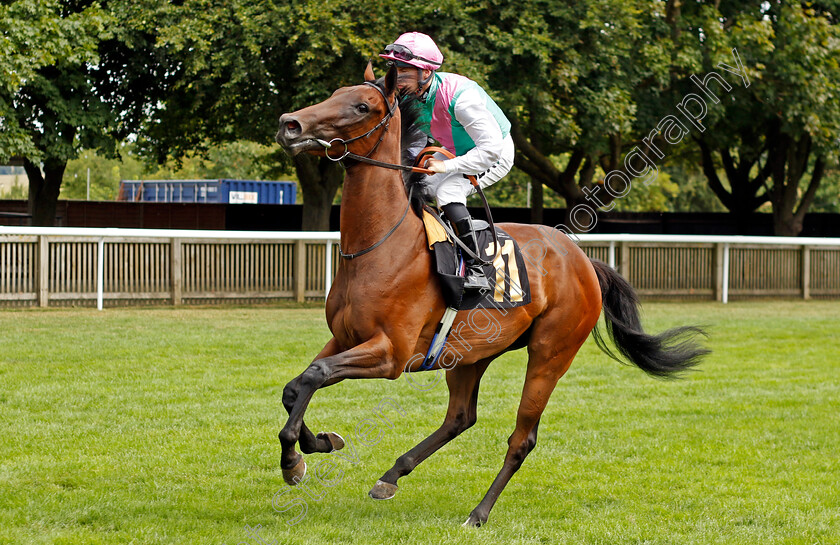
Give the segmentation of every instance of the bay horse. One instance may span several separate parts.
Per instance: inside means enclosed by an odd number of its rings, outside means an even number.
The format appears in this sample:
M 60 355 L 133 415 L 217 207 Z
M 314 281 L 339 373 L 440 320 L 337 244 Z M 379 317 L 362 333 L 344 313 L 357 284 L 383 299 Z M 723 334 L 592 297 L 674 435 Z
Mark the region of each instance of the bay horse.
M 369 63 L 363 84 L 341 88 L 325 101 L 281 116 L 276 141 L 290 154 L 345 155 L 346 172 L 340 209 L 341 259 L 326 305 L 326 319 L 333 336 L 302 373 L 285 385 L 281 401 L 290 416 L 278 436 L 282 446 L 281 467 L 285 481 L 292 486 L 302 481 L 307 468 L 301 453 L 330 452 L 344 447 L 342 436 L 334 433 L 313 434 L 304 422 L 304 414 L 316 390 L 347 379 L 380 378 L 395 380 L 405 372 L 418 371 L 423 359 L 411 359 L 414 354 L 425 354 L 446 308 L 420 216 L 406 213 L 410 203 L 402 173 L 348 158 L 346 154 L 391 164 L 400 162 L 400 111 L 394 67 L 377 82 Z M 695 365 L 707 351 L 692 339 L 701 329 L 681 326 L 656 335 L 645 334 L 640 323 L 637 298 L 633 289 L 611 266 L 589 258 L 567 235 L 540 225 L 501 224 L 526 254 L 532 302 L 509 310 L 490 309 L 486 311 L 500 324 L 490 343 L 485 333 L 462 327 L 461 340 L 472 349 L 445 373 L 450 399 L 443 424 L 427 438 L 399 458 L 369 492 L 374 499 L 390 499 L 396 494 L 398 479 L 412 472 L 421 462 L 477 422 L 476 410 L 480 380 L 491 362 L 506 351 L 527 347 L 528 359 L 520 405 L 502 467 L 483 499 L 472 511 L 464 525 L 483 525 L 501 492 L 535 446 L 540 418 L 556 385 L 591 332 L 600 348 L 614 358 L 595 326 L 603 308 L 607 332 L 623 357 L 653 376 L 670 377 Z M 465 311 L 460 311 L 454 321 L 469 320 Z

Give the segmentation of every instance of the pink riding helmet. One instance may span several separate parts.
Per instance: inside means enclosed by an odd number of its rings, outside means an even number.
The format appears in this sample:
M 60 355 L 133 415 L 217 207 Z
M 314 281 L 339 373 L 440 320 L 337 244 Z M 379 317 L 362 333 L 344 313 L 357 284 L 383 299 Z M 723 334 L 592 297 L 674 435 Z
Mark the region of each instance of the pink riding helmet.
M 384 52 L 380 57 L 394 61 L 405 63 L 420 69 L 425 69 L 434 71 L 440 68 L 444 59 L 442 54 L 432 38 L 425 34 L 417 32 L 403 33 L 394 43 L 387 45 Z

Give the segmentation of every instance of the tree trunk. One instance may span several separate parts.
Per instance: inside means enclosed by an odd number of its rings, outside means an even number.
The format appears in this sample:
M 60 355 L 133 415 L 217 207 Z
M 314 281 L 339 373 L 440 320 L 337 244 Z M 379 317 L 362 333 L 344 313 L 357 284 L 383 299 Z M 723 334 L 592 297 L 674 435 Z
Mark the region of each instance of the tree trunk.
M 543 193 L 543 185 L 541 181 L 532 177 L 530 181 L 531 185 L 530 219 L 530 223 L 539 225 L 543 223 L 544 196 Z
M 729 210 L 737 234 L 744 235 L 751 234 L 752 222 L 751 216 L 761 205 L 770 200 L 770 191 L 764 190 L 765 182 L 771 175 L 772 161 L 768 158 L 763 167 L 759 162 L 760 154 L 753 157 L 739 156 L 737 164 L 730 149 L 726 147 L 720 147 L 713 150 L 703 139 L 695 138 L 701 150 L 702 168 L 710 187 L 725 207 Z M 727 191 L 720 180 L 713 155 L 714 151 L 718 153 L 731 190 Z M 756 178 L 749 177 L 755 165 L 759 166 Z
M 773 211 L 774 234 L 778 236 L 798 236 L 803 228 L 804 217 L 812 202 L 824 174 L 825 164 L 823 157 L 818 156 L 813 166 L 808 186 L 804 191 L 800 191 L 800 184 L 807 169 L 812 150 L 811 137 L 807 134 L 798 140 L 783 134 L 771 147 L 772 158 L 773 195 L 772 199 Z
M 598 204 L 590 201 L 584 198 L 578 199 L 566 199 L 566 206 L 563 212 L 563 219 L 562 224 L 569 232 L 576 233 L 588 233 L 593 231 L 596 227 L 599 217 Z
M 676 42 L 680 37 L 680 33 L 679 20 L 681 16 L 681 0 L 667 0 L 665 8 L 666 12 L 665 21 L 671 28 L 672 39 Z
M 824 174 L 825 166 L 823 158 L 819 157 L 815 162 L 807 189 L 804 192 L 797 205 L 797 194 L 790 192 L 780 192 L 779 202 L 773 201 L 773 212 L 774 234 L 778 236 L 799 236 L 804 227 L 804 218 L 812 202 Z M 790 183 L 798 176 L 801 180 L 802 174 L 797 172 L 789 173 L 793 167 L 789 163 L 787 177 Z M 796 186 L 800 185 L 797 180 Z
M 331 206 L 336 193 L 344 177 L 344 169 L 336 163 L 326 159 L 304 154 L 294 157 L 295 168 L 300 182 L 303 195 L 303 209 L 302 230 L 307 231 L 329 231 Z
M 792 214 L 786 214 L 782 211 L 774 208 L 773 214 L 774 232 L 775 236 L 784 236 L 793 237 L 798 236 L 802 230 L 803 226 L 802 222 L 797 220 Z
M 43 174 L 39 167 L 26 159 L 24 163 L 24 168 L 29 179 L 29 191 L 28 210 L 31 217 L 31 226 L 54 226 L 56 221 L 57 202 L 67 161 L 55 159 L 47 159 L 44 164 Z

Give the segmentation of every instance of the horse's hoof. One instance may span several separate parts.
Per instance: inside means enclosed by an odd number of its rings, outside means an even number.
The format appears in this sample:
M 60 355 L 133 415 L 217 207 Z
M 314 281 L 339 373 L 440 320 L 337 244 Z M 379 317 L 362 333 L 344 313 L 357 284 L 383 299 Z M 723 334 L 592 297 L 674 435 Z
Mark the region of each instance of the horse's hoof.
M 295 486 L 301 482 L 306 474 L 307 466 L 302 456 L 301 455 L 299 461 L 292 469 L 282 469 L 283 480 L 290 486 Z
M 340 450 L 345 447 L 345 442 L 342 436 L 337 433 L 333 432 L 321 432 L 317 434 L 317 439 L 323 438 L 327 440 L 330 444 L 333 449 L 329 452 Z
M 379 480 L 369 493 L 370 497 L 377 500 L 386 500 L 391 499 L 395 496 L 398 486 L 394 484 L 387 483 Z
M 461 525 L 464 527 L 472 527 L 477 528 L 482 526 L 482 525 L 486 524 L 487 520 L 486 518 L 483 520 L 474 513 L 471 513 L 467 520 Z

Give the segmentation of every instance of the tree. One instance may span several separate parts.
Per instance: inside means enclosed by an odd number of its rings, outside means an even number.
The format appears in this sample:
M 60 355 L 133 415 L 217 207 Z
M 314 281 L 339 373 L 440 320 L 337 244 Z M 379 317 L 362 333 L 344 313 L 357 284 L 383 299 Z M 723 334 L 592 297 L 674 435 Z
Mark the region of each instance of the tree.
M 695 80 L 719 68 L 721 61 L 732 67 L 733 48 L 749 61 L 744 70 L 744 83 L 719 104 L 710 98 L 697 123 L 688 130 L 697 141 L 700 162 L 711 187 L 730 211 L 742 218 L 766 202 L 772 202 L 777 234 L 797 234 L 827 165 L 836 163 L 838 132 L 838 46 L 836 2 L 804 3 L 782 0 L 757 4 L 721 1 L 615 2 L 608 0 L 572 5 L 535 0 L 511 4 L 491 1 L 473 5 L 460 28 L 466 36 L 463 50 L 475 65 L 475 70 L 499 95 L 500 101 L 514 124 L 512 133 L 517 145 L 516 165 L 563 196 L 569 207 L 584 203 L 600 191 L 598 204 L 608 204 L 622 188 L 597 183 L 602 173 L 617 171 L 630 175 L 625 154 L 647 139 L 660 144 L 663 137 L 656 129 L 664 115 L 685 106 L 686 95 L 702 93 Z M 682 168 L 691 168 L 690 163 L 677 159 Z
M 827 171 L 814 198 L 814 202 L 810 210 L 817 213 L 840 213 L 840 169 L 836 169 Z
M 623 191 L 600 178 L 607 172 L 626 169 L 621 159 L 647 132 L 641 133 L 639 114 L 640 96 L 650 95 L 661 105 L 661 91 L 668 87 L 673 47 L 670 28 L 666 22 L 666 4 L 658 1 L 637 0 L 630 2 L 611 0 L 573 4 L 539 0 L 528 0 L 514 4 L 498 1 L 483 2 L 468 10 L 457 31 L 464 35 L 463 46 L 453 46 L 470 59 L 468 73 L 487 83 L 512 122 L 512 135 L 517 147 L 516 166 L 563 197 L 569 211 L 579 204 L 595 208 L 608 204 Z M 574 222 L 566 220 L 566 225 L 574 228 Z M 537 212 L 531 220 L 541 221 Z
M 60 198 L 84 200 L 88 199 L 88 174 L 90 177 L 90 183 L 89 200 L 114 200 L 118 195 L 120 179 L 138 179 L 143 169 L 143 163 L 139 158 L 133 157 L 131 153 L 123 147 L 120 151 L 120 159 L 108 157 L 98 154 L 93 150 L 83 150 L 79 152 L 78 157 L 67 162 L 61 189 Z
M 51 225 L 55 215 L 55 206 L 66 161 L 73 156 L 80 126 L 86 123 L 94 126 L 98 125 L 97 112 L 83 104 L 78 90 L 86 86 L 78 71 L 84 66 L 98 61 L 96 50 L 100 35 L 109 36 L 106 29 L 107 15 L 95 4 L 71 12 L 65 11 L 58 1 L 17 0 L 0 8 L 0 25 L 3 29 L 5 51 L 0 61 L 4 77 L 0 89 L 0 159 L 7 160 L 12 156 L 21 156 L 30 184 L 29 193 L 30 211 L 35 225 Z
M 667 210 L 673 212 L 723 212 L 727 211 L 715 193 L 711 189 L 705 176 L 702 171 L 696 168 L 687 161 L 672 161 L 670 165 L 663 168 L 663 172 L 668 174 L 671 180 L 675 180 L 679 190 L 669 196 Z
M 410 7 L 396 8 L 396 3 L 340 1 L 327 3 L 311 0 L 299 2 L 233 0 L 226 3 L 199 1 L 170 6 L 167 17 L 168 23 L 162 27 L 162 46 L 178 63 L 176 82 L 146 133 L 145 147 L 164 159 L 169 152 L 177 156 L 210 144 L 246 138 L 265 145 L 272 144 L 280 115 L 326 99 L 336 88 L 361 82 L 365 64 L 383 48 L 383 37 L 396 33 L 395 14 Z M 309 230 L 328 230 L 330 207 L 345 173 L 339 164 L 305 154 L 289 160 L 277 146 L 275 175 L 294 168 L 300 183 L 304 201 L 303 228 Z
M 53 225 L 56 206 L 67 161 L 75 157 L 81 148 L 96 148 L 115 154 L 116 144 L 137 128 L 163 79 L 150 46 L 149 22 L 141 17 L 146 29 L 127 24 L 131 13 L 143 12 L 148 17 L 151 13 L 147 9 L 155 3 L 74 1 L 66 0 L 17 0 L 2 8 L 0 17 L 10 48 L 9 55 L 3 57 L 3 71 L 13 75 L 0 90 L 0 114 L 3 118 L 0 134 L 0 156 L 21 155 L 29 181 L 29 207 L 34 225 Z
M 838 5 L 831 12 L 825 3 L 803 3 L 786 0 L 777 0 L 760 6 L 730 2 L 719 5 L 695 5 L 684 13 L 684 27 L 696 29 L 692 34 L 698 42 L 703 41 L 704 64 L 709 70 L 735 48 L 743 60 L 748 85 L 737 86 L 723 106 L 722 115 L 710 117 L 707 132 L 697 138 L 703 169 L 711 187 L 726 207 L 737 216 L 743 217 L 768 201 L 772 204 L 774 231 L 777 235 L 796 236 L 801 232 L 804 217 L 814 200 L 827 166 L 837 164 L 837 146 L 840 136 L 840 32 L 836 17 Z M 722 167 L 730 188 L 725 188 L 717 174 Z

